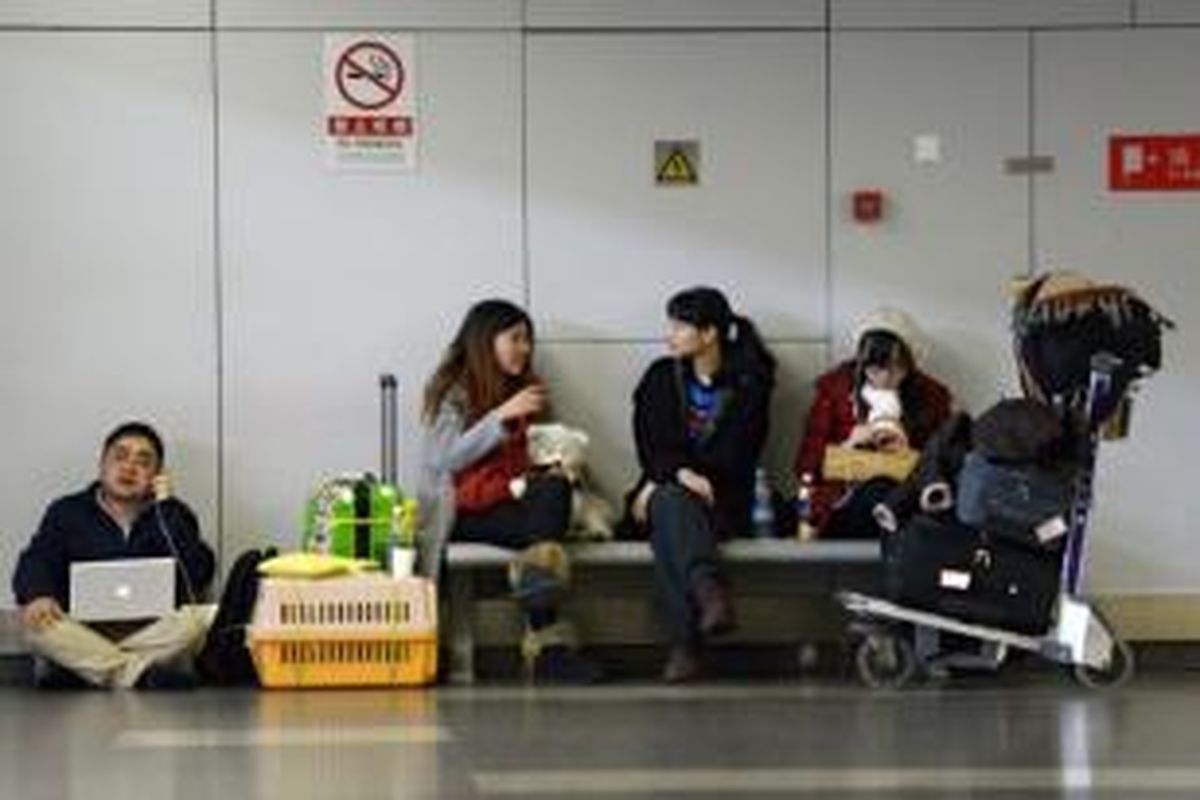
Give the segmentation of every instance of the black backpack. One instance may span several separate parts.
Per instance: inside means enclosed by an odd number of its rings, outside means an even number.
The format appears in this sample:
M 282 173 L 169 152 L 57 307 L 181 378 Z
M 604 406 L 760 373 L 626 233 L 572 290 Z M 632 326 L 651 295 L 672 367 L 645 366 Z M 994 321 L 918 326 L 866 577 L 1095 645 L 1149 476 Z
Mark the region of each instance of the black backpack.
M 1116 409 L 1130 384 L 1140 376 L 1159 370 L 1162 359 L 1162 332 L 1173 328 L 1175 324 L 1150 306 L 1133 291 L 1121 286 L 1092 284 L 1039 299 L 1043 285 L 1054 276 L 1048 273 L 1034 280 L 1021 292 L 1013 309 L 1012 324 L 1023 387 L 1047 403 L 1057 397 L 1082 398 L 1087 392 L 1094 357 L 1103 352 L 1121 359 L 1112 376 L 1112 385 L 1098 400 L 1093 419 L 1100 421 L 1108 419 Z
M 217 612 L 202 649 L 196 660 L 197 671 L 205 683 L 221 686 L 258 686 L 258 678 L 246 641 L 246 629 L 251 620 L 258 594 L 259 580 L 258 566 L 261 562 L 277 555 L 273 547 L 261 551 L 256 549 L 246 551 L 237 558 L 228 575 Z

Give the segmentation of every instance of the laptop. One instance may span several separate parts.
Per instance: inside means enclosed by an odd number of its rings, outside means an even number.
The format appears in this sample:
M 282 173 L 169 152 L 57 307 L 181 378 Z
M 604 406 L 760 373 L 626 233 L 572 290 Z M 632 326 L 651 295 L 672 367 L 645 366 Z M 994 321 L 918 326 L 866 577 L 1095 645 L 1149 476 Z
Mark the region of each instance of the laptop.
M 116 560 L 75 562 L 70 565 L 70 616 L 80 622 L 107 622 L 157 619 L 172 611 L 175 605 L 176 562 L 171 558 L 141 558 Z

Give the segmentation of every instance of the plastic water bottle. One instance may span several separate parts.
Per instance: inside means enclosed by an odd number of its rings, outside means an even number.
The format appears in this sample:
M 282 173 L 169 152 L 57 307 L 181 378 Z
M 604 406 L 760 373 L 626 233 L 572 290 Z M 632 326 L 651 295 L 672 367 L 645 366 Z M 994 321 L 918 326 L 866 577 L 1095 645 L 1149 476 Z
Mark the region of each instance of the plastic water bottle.
M 403 501 L 402 515 L 403 519 L 403 542 L 406 547 L 412 548 L 416 547 L 418 514 L 418 503 L 416 499 L 410 497 Z
M 802 541 L 808 541 L 815 538 L 816 530 L 812 523 L 812 501 L 813 479 L 811 473 L 803 473 L 800 478 L 795 505 L 797 517 L 797 538 Z
M 320 505 L 313 523 L 311 544 L 309 549 L 316 554 L 327 555 L 332 552 L 332 541 L 330 519 L 331 510 L 325 505 Z
M 770 538 L 775 536 L 775 517 L 772 502 L 771 489 L 765 468 L 759 467 L 755 473 L 752 513 L 752 522 L 755 538 Z

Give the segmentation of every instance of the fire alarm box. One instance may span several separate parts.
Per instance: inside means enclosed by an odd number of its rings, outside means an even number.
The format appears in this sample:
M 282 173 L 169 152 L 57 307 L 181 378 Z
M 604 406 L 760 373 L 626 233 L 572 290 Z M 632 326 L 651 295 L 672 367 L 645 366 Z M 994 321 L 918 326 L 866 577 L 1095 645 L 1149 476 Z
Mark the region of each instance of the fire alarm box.
M 861 189 L 853 192 L 852 199 L 852 209 L 854 221 L 865 224 L 878 223 L 883 217 L 885 200 L 883 191 L 879 189 Z

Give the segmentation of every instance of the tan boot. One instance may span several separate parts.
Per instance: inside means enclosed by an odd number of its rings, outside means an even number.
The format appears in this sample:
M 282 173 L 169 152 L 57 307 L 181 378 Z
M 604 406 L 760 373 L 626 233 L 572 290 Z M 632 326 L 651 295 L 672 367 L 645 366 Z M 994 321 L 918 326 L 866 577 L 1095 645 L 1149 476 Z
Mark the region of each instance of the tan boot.
M 509 565 L 509 580 L 514 598 L 527 610 L 555 608 L 561 601 L 570 583 L 570 566 L 567 554 L 563 547 L 556 542 L 542 542 L 522 550 Z

